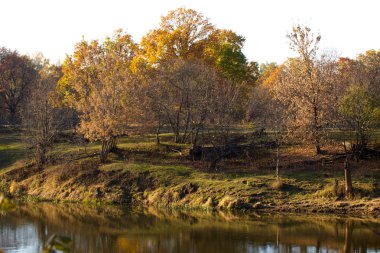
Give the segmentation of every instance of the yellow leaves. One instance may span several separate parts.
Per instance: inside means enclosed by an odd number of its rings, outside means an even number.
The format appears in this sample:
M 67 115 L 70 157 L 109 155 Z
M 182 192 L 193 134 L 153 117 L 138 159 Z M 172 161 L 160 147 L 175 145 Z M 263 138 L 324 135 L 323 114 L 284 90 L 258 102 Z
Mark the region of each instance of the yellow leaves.
M 132 60 L 130 65 L 130 69 L 134 74 L 138 74 L 140 69 L 143 68 L 145 68 L 147 64 L 146 60 L 140 55 L 136 55 Z
M 161 23 L 159 28 L 151 31 L 142 39 L 141 46 L 143 50 L 144 57 L 152 64 L 157 63 L 158 61 L 176 58 L 185 59 L 196 58 L 201 59 L 203 51 L 198 49 L 209 36 L 214 29 L 214 28 L 203 15 L 191 9 L 179 8 L 179 9 L 169 12 L 169 14 L 161 19 Z

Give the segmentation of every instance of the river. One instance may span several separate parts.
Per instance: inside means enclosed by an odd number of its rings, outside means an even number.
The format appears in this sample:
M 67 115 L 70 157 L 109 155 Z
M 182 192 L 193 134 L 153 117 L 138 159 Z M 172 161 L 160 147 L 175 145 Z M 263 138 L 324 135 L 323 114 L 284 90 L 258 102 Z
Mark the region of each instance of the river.
M 332 216 L 285 214 L 237 214 L 221 212 L 191 212 L 149 209 L 132 210 L 127 208 L 112 206 L 89 206 L 77 204 L 65 204 L 41 203 L 20 206 L 13 210 L 1 213 L 0 218 L 0 249 L 4 252 L 41 253 L 49 241 L 52 246 L 52 239 L 59 242 L 63 241 L 59 252 L 73 252 L 77 253 L 98 252 L 105 252 L 116 253 L 120 252 L 137 253 L 147 252 L 178 253 L 186 253 L 267 252 L 380 252 L 380 219 L 368 218 L 352 218 Z

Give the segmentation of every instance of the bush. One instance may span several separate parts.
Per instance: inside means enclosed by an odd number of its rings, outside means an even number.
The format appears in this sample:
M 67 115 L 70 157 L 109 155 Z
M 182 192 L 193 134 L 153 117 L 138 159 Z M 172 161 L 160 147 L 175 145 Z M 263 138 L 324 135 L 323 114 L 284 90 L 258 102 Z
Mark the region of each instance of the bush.
M 282 180 L 281 179 L 277 179 L 271 183 L 270 188 L 274 190 L 280 191 L 284 189 L 284 184 Z
M 374 183 L 368 182 L 370 183 L 358 183 L 353 185 L 353 194 L 352 198 L 354 199 L 358 199 L 376 197 L 377 195 L 377 182 L 372 182 Z
M 326 185 L 320 190 L 315 193 L 317 196 L 329 198 L 339 198 L 344 197 L 345 193 L 344 184 L 339 184 L 338 181 L 336 181 Z

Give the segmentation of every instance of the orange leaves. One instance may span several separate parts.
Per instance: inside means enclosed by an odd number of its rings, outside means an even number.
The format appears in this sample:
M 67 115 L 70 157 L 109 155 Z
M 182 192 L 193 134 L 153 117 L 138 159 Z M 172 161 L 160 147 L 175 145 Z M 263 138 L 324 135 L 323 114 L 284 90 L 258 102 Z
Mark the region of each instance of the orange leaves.
M 137 50 L 136 44 L 132 41 L 131 36 L 118 30 L 113 37 L 108 38 L 101 44 L 97 40 L 89 42 L 83 40 L 77 44 L 76 50 L 72 56 L 68 56 L 63 67 L 63 75 L 58 86 L 59 93 L 63 96 L 63 100 L 79 112 L 81 120 L 79 130 L 87 138 L 93 141 L 98 140 L 106 140 L 117 136 L 124 133 L 126 127 L 128 115 L 131 111 L 126 108 L 134 106 L 129 104 L 128 97 L 130 83 L 133 82 L 132 74 L 130 67 Z

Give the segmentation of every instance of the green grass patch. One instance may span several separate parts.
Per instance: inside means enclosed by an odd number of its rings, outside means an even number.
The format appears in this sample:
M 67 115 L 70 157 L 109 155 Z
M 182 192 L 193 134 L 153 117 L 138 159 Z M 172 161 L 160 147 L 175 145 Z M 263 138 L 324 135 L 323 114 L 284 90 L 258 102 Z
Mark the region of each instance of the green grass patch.
M 20 133 L 14 133 L 6 132 L 1 134 L 0 135 L 0 171 L 12 165 L 16 162 L 24 158 L 26 153 L 25 148 L 26 148 L 22 141 L 22 137 Z

